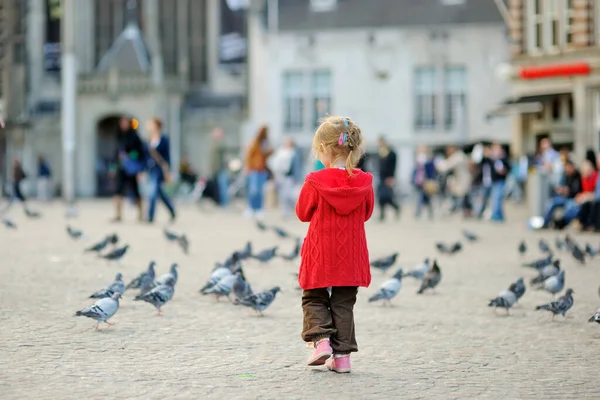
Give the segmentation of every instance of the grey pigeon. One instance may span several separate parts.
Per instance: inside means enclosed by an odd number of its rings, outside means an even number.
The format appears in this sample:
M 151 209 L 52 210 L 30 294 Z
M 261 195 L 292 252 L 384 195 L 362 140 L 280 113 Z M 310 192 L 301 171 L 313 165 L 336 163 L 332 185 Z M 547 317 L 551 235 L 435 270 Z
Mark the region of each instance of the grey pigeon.
M 168 241 L 176 242 L 179 240 L 180 236 L 177 234 L 166 229 L 163 230 L 165 236 Z
M 538 243 L 538 246 L 541 252 L 546 253 L 551 253 L 551 250 L 549 245 L 544 239 L 540 239 Z
M 27 217 L 33 219 L 37 219 L 41 217 L 41 213 L 40 212 L 28 209 L 25 209 L 25 213 Z
M 180 247 L 184 253 L 184 254 L 188 254 L 189 250 L 189 240 L 188 240 L 186 235 L 184 234 L 182 234 L 179 238 L 177 242 Z
M 420 288 L 417 294 L 422 294 L 425 290 L 430 289 L 434 289 L 438 285 L 441 280 L 441 272 L 436 260 L 435 259 L 432 268 L 426 275 L 423 280 Z
M 585 264 L 585 254 L 583 250 L 576 244 L 571 245 L 571 253 L 574 258 L 582 264 Z
M 126 253 L 130 245 L 126 245 L 121 248 L 118 248 L 104 255 L 101 255 L 101 257 L 108 261 L 119 261 Z
M 572 296 L 574 290 L 569 288 L 564 295 L 557 300 L 544 305 L 537 306 L 535 310 L 546 310 L 553 313 L 552 321 L 556 315 L 559 314 L 566 318 L 566 312 L 573 306 L 574 300 Z
M 100 298 L 111 297 L 115 293 L 121 293 L 121 294 L 125 292 L 125 285 L 122 279 L 122 273 L 117 273 L 114 281 L 109 285 L 105 288 L 91 295 L 90 298 Z
M 259 221 L 257 221 L 256 224 L 257 228 L 262 231 L 266 231 L 268 228 L 265 224 Z
M 251 257 L 263 263 L 266 263 L 273 259 L 276 255 L 277 250 L 279 246 L 275 246 L 275 247 L 263 250 L 257 254 Z
M 462 233 L 465 238 L 470 242 L 474 242 L 478 240 L 478 237 L 473 233 L 466 230 L 463 230 Z
M 405 273 L 404 273 L 403 277 L 412 277 L 419 280 L 422 280 L 429 271 L 431 267 L 429 258 L 426 258 L 423 263 Z
M 15 229 L 17 228 L 16 224 L 14 224 L 11 220 L 4 218 L 3 217 L 2 222 L 5 226 L 6 227 L 10 229 Z
M 85 249 L 85 252 L 99 252 L 103 250 L 109 243 L 111 238 L 107 237 L 105 239 Z
M 290 234 L 282 228 L 274 226 L 273 228 L 272 226 L 273 231 L 281 238 L 286 238 L 290 237 Z
M 235 275 L 228 275 L 219 280 L 216 284 L 202 292 L 204 294 L 214 294 L 219 301 L 220 297 L 225 297 L 229 296 L 237 279 L 237 274 Z
M 524 294 L 526 290 L 526 287 L 524 283 L 524 279 L 523 278 L 519 278 L 516 282 L 510 285 L 508 290 L 512 291 L 516 295 L 517 299 L 517 303 L 519 300 Z
M 494 307 L 494 312 L 496 312 L 498 307 L 505 308 L 507 315 L 509 315 L 509 310 L 517 301 L 517 294 L 510 290 L 502 290 L 496 298 L 492 299 L 488 305 L 490 307 Z
M 106 322 L 109 326 L 114 325 L 107 320 L 115 315 L 119 308 L 119 298 L 121 297 L 121 293 L 114 293 L 111 297 L 101 298 L 92 305 L 80 311 L 77 311 L 74 316 L 84 316 L 92 319 L 96 321 L 96 331 L 99 331 L 99 322 Z
M 558 237 L 555 240 L 555 246 L 558 251 L 560 251 L 564 250 L 566 246 L 566 242 Z
M 462 245 L 459 241 L 451 245 L 449 245 L 439 242 L 440 243 L 436 243 L 436 247 L 439 252 L 443 254 L 447 254 L 452 255 L 462 250 Z
M 294 248 L 291 253 L 282 255 L 280 255 L 281 258 L 287 261 L 292 261 L 296 259 L 299 256 L 301 248 L 301 241 L 302 240 L 298 239 Z
M 600 309 L 598 309 L 596 313 L 587 321 L 589 322 L 596 322 L 600 324 Z
M 204 294 L 208 294 L 207 291 L 217 284 L 219 281 L 227 276 L 233 275 L 229 268 L 220 267 L 213 270 L 207 282 L 199 291 L 200 293 Z
M 594 257 L 600 253 L 600 249 L 596 248 L 594 248 L 588 243 L 586 243 L 585 248 L 585 253 L 589 255 L 589 256 L 593 258 Z
M 108 235 L 107 238 L 109 240 L 110 244 L 115 245 L 118 243 L 119 239 L 118 235 L 115 233 Z
M 155 262 L 151 261 L 146 271 L 143 272 L 126 286 L 126 290 L 129 289 L 140 289 L 142 293 L 143 293 L 152 289 L 155 276 Z
M 234 295 L 238 300 L 243 299 L 247 297 L 253 293 L 250 284 L 245 280 L 241 274 L 236 274 L 236 280 L 233 286 L 232 291 Z
M 389 256 L 388 256 L 373 260 L 370 263 L 371 267 L 378 269 L 384 272 L 386 271 L 393 266 L 396 262 L 399 253 L 397 252 Z
M 77 230 L 71 227 L 72 226 L 67 226 L 66 230 L 69 236 L 74 239 L 79 239 L 83 237 L 83 233 L 81 230 Z
M 384 282 L 373 296 L 369 298 L 368 302 L 374 302 L 379 300 L 383 300 L 383 304 L 391 305 L 391 299 L 395 297 L 401 289 L 401 285 L 403 274 L 402 268 L 399 268 L 392 278 Z
M 239 251 L 235 251 L 226 259 L 223 265 L 225 267 L 230 269 L 234 268 L 235 264 L 239 262 L 241 259 Z
M 543 268 L 538 271 L 538 276 L 531 280 L 530 283 L 532 285 L 538 285 L 543 283 L 548 277 L 554 276 L 558 274 L 560 270 L 560 260 L 556 259 L 558 260 L 554 260 L 552 264 Z
M 549 255 L 544 258 L 540 259 L 527 263 L 522 264 L 522 266 L 536 269 L 540 269 L 551 264 L 552 263 L 553 255 L 551 254 L 547 254 Z
M 162 285 L 166 283 L 168 279 L 172 279 L 173 280 L 173 284 L 176 284 L 178 279 L 178 275 L 177 271 L 178 265 L 179 264 L 173 263 L 170 268 L 170 272 L 164 274 L 157 279 L 155 281 L 153 285 L 158 286 Z
M 246 244 L 246 245 L 243 250 L 237 252 L 240 259 L 240 260 L 244 260 L 250 257 L 251 257 L 252 251 L 252 245 L 250 241 L 249 240 Z
M 565 270 L 560 270 L 558 274 L 554 276 L 548 278 L 543 282 L 543 286 L 541 288 L 554 295 L 555 295 L 563 290 L 565 282 Z
M 527 251 L 527 247 L 525 241 L 521 241 L 518 247 L 518 252 L 523 256 Z
M 165 283 L 135 297 L 134 300 L 138 301 L 139 300 L 146 302 L 155 306 L 157 310 L 157 315 L 160 316 L 162 312 L 161 307 L 165 305 L 169 300 L 171 300 L 174 294 L 174 287 L 175 283 L 173 279 L 169 278 Z
M 281 289 L 277 286 L 267 291 L 252 294 L 240 300 L 234 302 L 235 305 L 241 305 L 252 308 L 262 316 L 264 310 L 270 306 L 274 300 L 276 295 Z

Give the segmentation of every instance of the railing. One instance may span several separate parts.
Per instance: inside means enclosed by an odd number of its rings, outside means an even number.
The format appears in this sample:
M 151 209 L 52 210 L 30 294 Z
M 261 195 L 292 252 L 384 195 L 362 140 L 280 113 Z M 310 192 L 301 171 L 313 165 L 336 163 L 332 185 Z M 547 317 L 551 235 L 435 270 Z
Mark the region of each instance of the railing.
M 78 77 L 78 92 L 82 94 L 107 93 L 111 94 L 140 93 L 150 92 L 158 88 L 155 85 L 151 75 L 142 73 L 126 73 L 115 71 L 109 71 L 108 73 L 88 74 L 83 74 Z M 177 77 L 165 77 L 162 88 L 168 92 L 178 92 L 182 90 L 183 86 L 181 79 Z

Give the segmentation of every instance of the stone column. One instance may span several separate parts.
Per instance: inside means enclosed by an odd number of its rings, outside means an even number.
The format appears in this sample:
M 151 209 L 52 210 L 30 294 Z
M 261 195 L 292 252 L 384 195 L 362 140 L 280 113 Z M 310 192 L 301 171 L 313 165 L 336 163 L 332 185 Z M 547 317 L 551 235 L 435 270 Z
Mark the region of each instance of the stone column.
M 577 77 L 572 79 L 574 83 L 573 88 L 574 116 L 574 129 L 573 136 L 575 156 L 579 160 L 584 160 L 586 149 L 593 146 L 593 136 L 591 122 L 593 119 L 593 111 L 590 91 L 587 86 L 585 77 Z
M 77 6 L 75 11 L 77 20 L 76 21 L 76 28 L 77 35 L 76 50 L 78 61 L 78 67 L 80 72 L 91 72 L 95 66 L 95 30 L 94 7 L 94 1 L 78 1 Z
M 160 33 L 159 24 L 159 4 L 158 0 L 146 0 L 143 10 L 144 16 L 144 22 L 146 42 L 151 53 L 152 75 L 155 86 L 160 87 L 163 85 L 164 79 L 164 71 Z
M 178 47 L 179 45 L 178 54 L 178 73 L 182 84 L 186 86 L 189 81 L 190 57 L 189 50 L 190 46 L 189 45 L 189 18 L 188 14 L 190 9 L 190 0 L 179 0 L 177 3 L 177 18 L 178 24 L 177 31 Z
M 29 84 L 30 88 L 29 101 L 30 106 L 35 105 L 39 99 L 44 73 L 44 56 L 43 48 L 45 41 L 45 29 L 46 25 L 45 10 L 45 0 L 29 0 L 28 27 L 27 44 L 27 48 L 29 64 Z

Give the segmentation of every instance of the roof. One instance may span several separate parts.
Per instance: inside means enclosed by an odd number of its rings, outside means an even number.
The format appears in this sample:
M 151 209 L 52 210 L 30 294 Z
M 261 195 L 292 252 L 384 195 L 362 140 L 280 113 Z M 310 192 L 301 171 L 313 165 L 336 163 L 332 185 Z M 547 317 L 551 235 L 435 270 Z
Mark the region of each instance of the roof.
M 290 30 L 312 30 L 377 27 L 406 27 L 460 24 L 505 24 L 494 0 L 465 0 L 461 2 L 440 0 L 337 0 L 337 4 L 332 11 L 311 11 L 309 0 L 285 0 L 279 2 L 279 29 L 283 31 Z
M 138 26 L 135 22 L 129 22 L 125 28 L 102 58 L 98 66 L 98 70 L 103 71 L 113 68 L 123 71 L 134 72 L 147 72 L 150 68 L 150 57 L 149 52 L 142 38 L 141 32 Z

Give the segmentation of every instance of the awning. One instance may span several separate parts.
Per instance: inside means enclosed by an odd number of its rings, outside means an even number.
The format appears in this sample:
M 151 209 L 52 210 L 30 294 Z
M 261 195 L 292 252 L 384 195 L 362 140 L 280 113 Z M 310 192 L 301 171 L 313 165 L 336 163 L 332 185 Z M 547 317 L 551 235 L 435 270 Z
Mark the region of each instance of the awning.
M 555 99 L 555 98 L 570 93 L 555 93 L 553 94 L 545 94 L 541 95 L 525 96 L 504 101 L 501 105 L 487 113 L 486 118 L 488 120 L 496 117 L 523 114 L 537 113 L 541 111 L 545 102 Z

